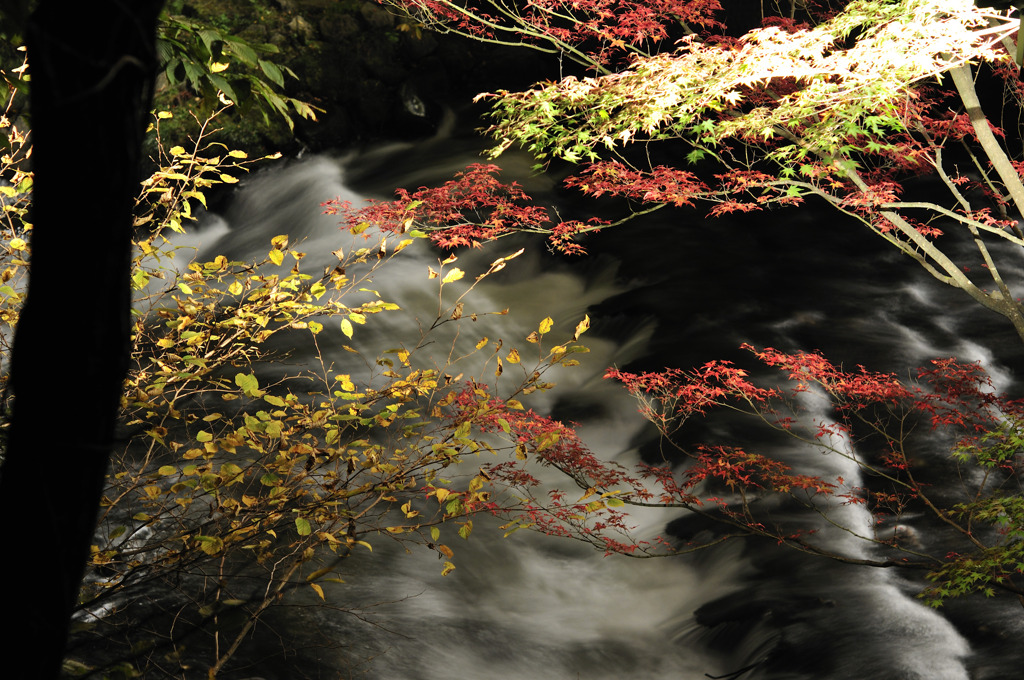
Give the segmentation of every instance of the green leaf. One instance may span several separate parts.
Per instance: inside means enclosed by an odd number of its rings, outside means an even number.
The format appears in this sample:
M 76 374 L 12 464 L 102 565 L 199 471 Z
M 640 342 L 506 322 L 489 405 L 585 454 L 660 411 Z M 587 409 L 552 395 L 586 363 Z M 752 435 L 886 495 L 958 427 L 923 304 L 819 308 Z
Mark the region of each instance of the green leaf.
M 215 29 L 209 28 L 204 28 L 196 32 L 208 52 L 212 53 L 212 47 L 214 43 L 223 41 L 223 37 L 221 33 Z
M 284 87 L 284 78 L 282 73 L 275 63 L 260 59 L 258 63 L 264 74 L 273 82 L 280 87 Z
M 559 432 L 544 432 L 538 439 L 536 450 L 538 452 L 544 451 L 552 446 L 559 441 L 560 437 Z
M 204 536 L 195 536 L 195 540 L 199 542 L 201 550 L 208 555 L 216 555 L 224 548 L 223 540 L 218 537 Z
M 261 396 L 262 394 L 259 389 L 258 379 L 252 373 L 246 374 L 238 373 L 235 377 L 235 384 L 242 389 L 246 396 L 255 397 Z
M 150 276 L 144 271 L 140 269 L 134 271 L 132 278 L 133 287 L 137 290 L 145 288 L 148 283 Z
M 232 53 L 238 56 L 240 60 L 249 66 L 255 66 L 259 60 L 256 51 L 247 43 L 240 39 L 232 37 L 226 39 L 226 43 Z
M 211 83 L 220 90 L 232 101 L 238 103 L 239 100 L 232 85 L 227 80 L 221 76 L 216 74 L 209 74 L 208 77 Z M 186 62 L 186 68 L 188 68 L 188 64 Z
M 302 517 L 296 517 L 295 522 L 297 533 L 301 536 L 306 536 L 311 534 L 311 526 L 308 520 Z

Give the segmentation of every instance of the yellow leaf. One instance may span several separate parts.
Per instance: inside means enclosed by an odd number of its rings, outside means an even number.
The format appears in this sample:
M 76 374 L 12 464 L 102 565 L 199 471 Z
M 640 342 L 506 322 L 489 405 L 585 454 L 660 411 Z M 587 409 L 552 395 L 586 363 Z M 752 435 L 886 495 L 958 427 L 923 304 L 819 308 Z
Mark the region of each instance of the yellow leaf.
M 590 322 L 589 315 L 585 315 L 584 319 L 577 325 L 572 339 L 574 341 L 578 340 L 581 335 L 590 327 Z
M 445 499 L 452 493 L 447 489 L 439 488 L 434 490 L 434 494 L 439 502 L 440 503 L 444 503 Z
M 13 250 L 18 251 L 26 250 L 25 249 L 27 245 L 26 241 L 20 238 L 15 238 L 10 241 L 10 246 Z
M 215 62 L 211 64 L 210 69 L 212 73 L 217 73 L 222 72 L 228 69 L 229 65 L 228 63 L 219 62 Z
M 322 600 L 325 600 L 324 592 L 321 586 L 315 583 L 310 583 L 310 587 L 317 593 Z
M 353 328 L 351 322 L 347 319 L 343 319 L 341 322 L 341 330 L 348 338 L 352 338 L 353 334 Z
M 479 350 L 486 346 L 488 342 L 488 338 L 484 336 L 476 345 L 476 349 Z
M 442 280 L 442 283 L 450 283 L 458 280 L 464 277 L 465 272 L 457 267 L 452 269 L 446 274 Z
M 173 117 L 172 113 L 168 111 L 161 111 L 157 113 L 157 117 L 160 119 L 169 119 Z
M 240 180 L 232 176 L 225 173 L 219 173 L 219 177 L 222 182 L 230 184 L 236 183 Z
M 183 146 L 177 145 L 179 146 L 173 146 L 168 152 L 173 156 L 182 156 L 186 155 L 186 151 Z
M 527 450 L 524 444 L 520 442 L 516 444 L 515 453 L 517 460 L 527 460 Z
M 547 317 L 540 323 L 539 330 L 539 334 L 541 335 L 545 334 L 551 330 L 553 326 L 553 321 L 551 317 Z
M 508 363 L 512 364 L 516 364 L 520 363 L 520 357 L 519 353 L 517 349 L 513 348 L 509 353 L 506 359 Z
M 272 249 L 268 254 L 269 259 L 276 265 L 280 266 L 283 262 L 283 255 L 282 251 L 277 249 Z

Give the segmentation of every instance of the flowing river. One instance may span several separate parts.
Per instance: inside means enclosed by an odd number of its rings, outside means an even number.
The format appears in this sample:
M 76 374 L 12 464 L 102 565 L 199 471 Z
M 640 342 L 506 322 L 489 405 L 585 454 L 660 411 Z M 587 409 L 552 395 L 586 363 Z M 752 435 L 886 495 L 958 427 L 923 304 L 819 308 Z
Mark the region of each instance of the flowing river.
M 922 586 L 895 572 L 838 564 L 755 542 L 734 542 L 687 558 L 643 560 L 604 556 L 586 546 L 523 531 L 504 538 L 495 525 L 478 527 L 457 553 L 457 570 L 442 578 L 435 553 L 376 545 L 373 553 L 351 560 L 343 598 L 324 607 L 279 608 L 268 613 L 262 633 L 273 646 L 274 630 L 287 630 L 307 644 L 287 655 L 248 653 L 251 675 L 266 678 L 476 679 L 694 680 L 710 676 L 743 678 L 919 680 L 1004 679 L 1021 677 L 1024 613 L 1015 599 L 963 600 L 932 611 L 913 596 Z M 903 373 L 941 355 L 981 360 L 1003 389 L 1013 389 L 1023 353 L 1011 327 L 954 290 L 946 291 L 875 237 L 811 208 L 704 222 L 686 211 L 664 212 L 590 240 L 590 256 L 570 260 L 549 255 L 540 240 L 523 243 L 529 250 L 466 303 L 483 311 L 510 308 L 510 315 L 481 320 L 481 336 L 523 338 L 547 315 L 569 330 L 588 312 L 594 323 L 583 365 L 558 376 L 559 387 L 539 405 L 581 425 L 584 441 L 603 457 L 630 464 L 652 435 L 625 391 L 600 379 L 605 367 L 696 366 L 712 359 L 740 359 L 739 344 L 823 351 L 833 362 Z M 270 238 L 282 232 L 303 240 L 311 261 L 328 263 L 338 235 L 337 219 L 321 214 L 320 202 L 333 198 L 388 197 L 393 187 L 437 183 L 478 158 L 479 140 L 438 140 L 338 158 L 322 156 L 298 160 L 247 179 L 220 216 L 211 216 L 194 239 L 204 256 L 223 253 L 231 259 L 265 255 Z M 410 248 L 401 263 L 383 270 L 374 283 L 385 298 L 400 303 L 410 324 L 359 328 L 369 346 L 393 347 L 436 302 L 423 275 L 438 253 Z M 508 178 L 570 213 L 575 207 L 544 178 L 530 178 L 525 160 L 510 156 L 502 161 Z M 816 465 L 819 474 L 857 475 L 836 456 L 809 462 L 807 450 L 780 448 L 775 455 L 795 466 Z M 635 515 L 639 535 L 655 536 L 687 521 L 665 510 Z M 466 270 L 507 254 L 520 245 L 496 243 L 459 261 Z M 865 551 L 826 533 L 823 538 L 840 551 Z M 827 403 L 808 405 L 827 418 Z M 1018 256 L 1017 281 L 1024 263 Z

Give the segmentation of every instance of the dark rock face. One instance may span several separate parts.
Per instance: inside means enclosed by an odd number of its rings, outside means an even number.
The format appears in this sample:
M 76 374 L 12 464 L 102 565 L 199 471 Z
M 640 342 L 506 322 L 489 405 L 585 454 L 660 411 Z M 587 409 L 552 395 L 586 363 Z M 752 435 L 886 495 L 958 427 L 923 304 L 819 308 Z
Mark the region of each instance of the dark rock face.
M 503 87 L 524 87 L 551 74 L 557 63 L 546 64 L 526 50 L 509 50 L 460 38 L 427 32 L 372 2 L 349 2 L 326 4 L 317 0 L 286 0 L 288 11 L 304 18 L 317 31 L 312 40 L 297 34 L 290 39 L 305 41 L 304 50 L 281 46 L 291 68 L 300 76 L 293 82 L 291 95 L 311 101 L 323 110 L 318 124 L 301 123 L 297 132 L 300 143 L 312 150 L 350 146 L 375 139 L 415 138 L 433 134 L 448 110 L 469 107 L 472 96 L 499 83 Z M 503 76 L 514 73 L 515 82 L 504 81 Z
M 371 0 L 179 0 L 170 11 L 208 22 L 229 33 L 237 34 L 253 42 L 274 44 L 280 51 L 275 60 L 295 72 L 297 79 L 286 78 L 286 94 L 316 106 L 318 122 L 298 120 L 294 135 L 281 120 L 274 120 L 275 129 L 255 128 L 250 121 L 236 120 L 237 129 L 224 131 L 233 144 L 254 150 L 293 152 L 348 147 L 380 139 L 418 138 L 432 134 L 451 111 L 470 107 L 472 97 L 480 91 L 497 88 L 521 88 L 558 73 L 555 59 L 545 61 L 528 50 L 503 48 L 448 35 L 436 35 Z

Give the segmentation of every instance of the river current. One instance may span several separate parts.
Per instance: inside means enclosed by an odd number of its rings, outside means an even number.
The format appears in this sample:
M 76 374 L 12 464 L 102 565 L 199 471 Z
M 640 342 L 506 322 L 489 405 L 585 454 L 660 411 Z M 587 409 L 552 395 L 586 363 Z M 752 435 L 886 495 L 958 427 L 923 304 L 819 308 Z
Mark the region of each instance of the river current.
M 604 556 L 583 545 L 520 531 L 504 539 L 496 526 L 479 526 L 458 553 L 456 571 L 442 578 L 435 553 L 379 546 L 350 564 L 342 599 L 329 606 L 271 609 L 264 630 L 299 631 L 307 644 L 286 655 L 248 653 L 250 675 L 265 678 L 478 679 L 696 680 L 710 676 L 756 679 L 1001 680 L 1021 677 L 1024 613 L 1012 598 L 954 601 L 936 612 L 914 598 L 921 585 L 898 573 L 837 564 L 754 542 L 736 542 L 687 558 L 644 560 Z M 1016 390 L 1022 355 L 1010 325 L 934 281 L 857 226 L 811 208 L 703 222 L 694 213 L 665 211 L 589 240 L 587 258 L 568 259 L 548 254 L 540 240 L 494 244 L 459 261 L 466 270 L 525 246 L 528 252 L 478 291 L 466 306 L 510 310 L 509 316 L 480 320 L 491 337 L 524 337 L 546 315 L 566 331 L 587 313 L 594 321 L 583 366 L 558 376 L 559 387 L 537 405 L 581 424 L 584 441 L 599 455 L 628 464 L 638 459 L 652 434 L 626 393 L 600 378 L 607 365 L 651 369 L 741 358 L 740 344 L 821 351 L 837 363 L 905 373 L 934 357 L 954 355 L 983 362 L 1003 389 Z M 247 179 L 219 216 L 211 215 L 191 238 L 204 257 L 222 253 L 233 259 L 264 255 L 271 236 L 283 233 L 304 241 L 309 260 L 328 262 L 338 236 L 337 218 L 321 214 L 320 202 L 334 198 L 388 198 L 393 187 L 439 183 L 478 157 L 479 140 L 437 140 L 339 157 L 320 156 L 295 160 Z M 416 328 L 410 318 L 434 304 L 423 274 L 439 255 L 423 247 L 378 275 L 375 286 L 409 313 L 403 323 L 359 329 L 368 345 L 390 343 Z M 584 209 L 543 177 L 530 177 L 526 160 L 511 155 L 499 162 L 532 193 L 570 213 Z M 639 533 L 652 536 L 687 523 L 675 513 L 663 511 L 635 515 Z M 839 460 L 808 462 L 807 451 L 782 448 L 774 453 L 794 466 L 817 465 L 816 472 L 857 476 Z M 826 535 L 838 551 L 865 551 L 840 535 Z M 827 403 L 808 406 L 827 418 Z

